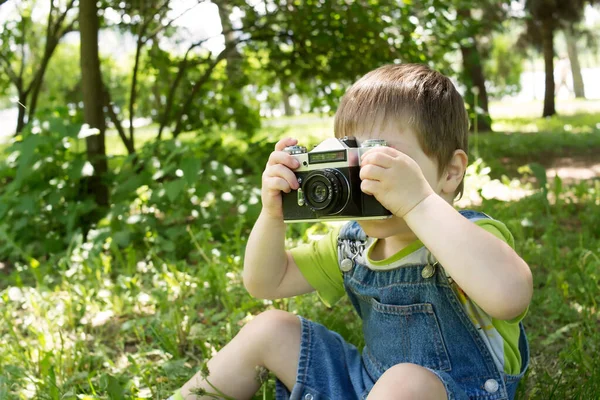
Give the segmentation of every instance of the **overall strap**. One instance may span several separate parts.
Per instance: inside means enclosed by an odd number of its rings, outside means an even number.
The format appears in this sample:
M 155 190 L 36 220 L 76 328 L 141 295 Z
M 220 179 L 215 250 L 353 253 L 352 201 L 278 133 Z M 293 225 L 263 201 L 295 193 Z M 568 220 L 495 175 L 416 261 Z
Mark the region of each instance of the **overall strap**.
M 362 257 L 367 243 L 367 236 L 360 226 L 357 221 L 350 221 L 342 227 L 338 236 L 337 244 L 338 262 L 340 269 L 345 272 L 349 270 L 353 267 L 357 257 Z
M 339 235 L 339 239 L 344 240 L 366 241 L 367 239 L 365 232 L 362 229 L 357 221 L 350 221 L 344 225 L 341 229 Z
M 470 210 L 459 210 L 459 213 L 464 217 L 468 219 L 472 222 L 473 222 L 484 219 L 492 219 L 491 217 L 486 214 L 482 212 Z

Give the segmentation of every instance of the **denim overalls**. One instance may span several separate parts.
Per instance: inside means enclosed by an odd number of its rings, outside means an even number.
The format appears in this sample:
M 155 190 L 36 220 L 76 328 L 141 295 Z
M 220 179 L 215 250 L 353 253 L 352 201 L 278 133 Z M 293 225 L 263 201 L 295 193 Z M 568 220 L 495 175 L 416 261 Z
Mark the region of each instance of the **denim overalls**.
M 444 383 L 450 399 L 513 399 L 519 380 L 528 366 L 529 350 L 522 324 L 519 345 L 522 361 L 520 375 L 507 375 L 496 366 L 489 350 L 459 302 L 442 267 L 432 259 L 430 263 L 409 265 L 390 270 L 372 270 L 365 266 L 365 251 L 366 236 L 357 222 L 350 222 L 341 229 L 338 241 L 338 260 L 347 294 L 362 320 L 365 345 L 361 357 L 354 346 L 348 344 L 337 334 L 315 323 L 302 319 L 302 340 L 297 382 L 290 395 L 278 382 L 277 398 L 305 399 L 361 399 L 366 397 L 374 384 L 388 368 L 400 363 L 414 363 L 427 368 L 437 375 Z M 461 211 L 462 215 L 474 221 L 488 216 L 472 211 Z

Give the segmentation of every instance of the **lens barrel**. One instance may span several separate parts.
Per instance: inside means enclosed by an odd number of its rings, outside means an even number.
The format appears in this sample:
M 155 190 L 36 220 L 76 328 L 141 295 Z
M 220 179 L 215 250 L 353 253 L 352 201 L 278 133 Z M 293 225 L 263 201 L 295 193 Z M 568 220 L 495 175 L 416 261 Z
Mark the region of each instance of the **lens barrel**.
M 303 181 L 302 188 L 306 198 L 306 204 L 316 213 L 320 215 L 335 214 L 339 212 L 344 208 L 348 201 L 349 191 L 349 186 L 347 180 L 343 174 L 336 169 L 326 169 L 310 172 Z

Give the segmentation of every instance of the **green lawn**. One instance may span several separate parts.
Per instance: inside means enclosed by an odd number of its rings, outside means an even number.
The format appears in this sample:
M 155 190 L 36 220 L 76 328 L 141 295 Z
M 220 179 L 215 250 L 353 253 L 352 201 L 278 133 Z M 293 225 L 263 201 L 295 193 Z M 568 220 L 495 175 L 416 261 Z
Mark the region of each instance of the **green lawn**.
M 205 359 L 231 339 L 247 319 L 268 308 L 285 309 L 318 320 L 360 346 L 359 323 L 347 300 L 327 310 L 313 294 L 274 302 L 251 299 L 241 284 L 242 258 L 248 228 L 253 222 L 243 213 L 234 214 L 240 221 L 230 233 L 216 234 L 222 211 L 213 203 L 198 207 L 214 216 L 215 225 L 202 226 L 190 225 L 179 240 L 189 243 L 190 251 L 185 257 L 173 257 L 151 237 L 135 244 L 118 246 L 115 231 L 103 240 L 74 238 L 66 254 L 54 254 L 31 261 L 0 261 L 0 350 L 0 398 L 82 399 L 111 398 L 165 398 L 198 370 Z M 477 193 L 494 178 L 509 190 L 529 189 L 529 196 L 510 202 L 484 198 L 475 207 L 506 223 L 516 238 L 517 250 L 533 270 L 535 293 L 525 323 L 531 346 L 532 364 L 520 389 L 520 398 L 543 399 L 600 399 L 600 211 L 600 179 L 569 182 L 554 178 L 544 181 L 543 168 L 551 168 L 556 159 L 566 156 L 586 161 L 600 149 L 600 113 L 543 119 L 496 119 L 504 127 L 502 132 L 478 135 L 477 152 L 492 171 L 482 169 L 470 173 L 471 190 Z M 265 124 L 258 138 L 272 140 L 284 134 L 305 139 L 306 143 L 315 143 L 331 131 L 331 120 L 306 116 L 281 124 Z M 306 225 L 290 228 L 290 245 L 327 231 L 328 225 L 318 224 L 301 233 Z M 223 133 L 223 141 L 228 147 L 245 145 L 231 133 Z M 144 207 L 146 194 L 139 190 L 139 198 L 130 207 Z M 273 398 L 273 379 L 264 388 L 264 398 Z M 112 155 L 124 153 L 111 138 L 109 148 Z M 536 168 L 518 168 L 530 163 L 539 163 L 542 172 Z M 151 128 L 138 141 L 153 139 Z M 194 133 L 183 136 L 182 140 L 195 140 Z M 251 176 L 249 181 L 256 182 L 259 176 Z M 254 160 L 261 167 L 265 160 Z M 475 154 L 474 139 L 470 151 Z M 216 198 L 222 195 L 215 189 Z

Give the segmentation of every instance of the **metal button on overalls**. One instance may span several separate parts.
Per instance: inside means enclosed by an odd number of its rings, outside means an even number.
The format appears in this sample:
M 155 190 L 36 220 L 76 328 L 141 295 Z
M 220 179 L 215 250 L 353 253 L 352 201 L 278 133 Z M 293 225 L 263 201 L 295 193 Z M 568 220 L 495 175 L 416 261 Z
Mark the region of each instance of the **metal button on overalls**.
M 353 262 L 351 259 L 345 258 L 347 259 L 342 260 L 340 264 L 340 269 L 344 272 L 349 272 L 353 267 Z
M 499 385 L 497 381 L 493 379 L 490 379 L 486 381 L 484 385 L 484 389 L 489 393 L 495 393 L 499 389 Z
M 427 264 L 423 269 L 421 273 L 422 277 L 425 279 L 431 278 L 434 274 L 435 272 L 435 268 L 433 265 L 429 264 Z

